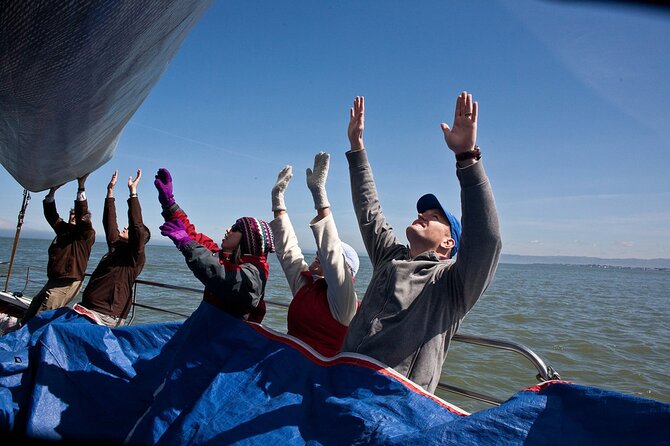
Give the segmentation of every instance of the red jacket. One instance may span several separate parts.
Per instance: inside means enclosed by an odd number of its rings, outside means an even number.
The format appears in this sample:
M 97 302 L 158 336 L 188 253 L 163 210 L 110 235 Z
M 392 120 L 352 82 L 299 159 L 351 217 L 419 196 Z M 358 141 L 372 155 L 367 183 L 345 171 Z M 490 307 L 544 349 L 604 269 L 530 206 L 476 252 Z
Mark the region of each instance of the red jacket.
M 309 282 L 301 288 L 292 300 L 287 314 L 288 334 L 297 337 L 311 346 L 321 354 L 327 356 L 333 356 L 339 352 L 343 343 L 348 327 L 340 323 L 332 316 L 326 294 L 327 285 L 325 279 L 321 278 L 315 281 L 308 270 L 301 273 Z

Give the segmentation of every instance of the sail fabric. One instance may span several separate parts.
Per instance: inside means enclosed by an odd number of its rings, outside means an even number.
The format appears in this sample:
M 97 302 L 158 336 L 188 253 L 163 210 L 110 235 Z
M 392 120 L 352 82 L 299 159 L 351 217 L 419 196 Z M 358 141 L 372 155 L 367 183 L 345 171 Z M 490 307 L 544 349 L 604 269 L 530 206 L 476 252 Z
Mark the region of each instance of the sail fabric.
M 26 189 L 36 192 L 67 182 L 94 170 L 111 159 L 123 128 L 159 79 L 188 33 L 211 4 L 211 0 L 131 0 L 99 1 L 3 0 L 0 4 L 0 151 L 0 163 Z
M 44 313 L 16 332 L 0 337 L 0 430 L 44 439 L 135 444 L 326 444 L 419 445 L 448 444 L 663 444 L 670 436 L 670 404 L 591 387 L 555 382 L 521 391 L 500 406 L 469 415 L 429 394 L 380 364 L 361 355 L 345 354 L 326 359 L 298 340 L 254 324 L 245 323 L 204 302 L 184 323 L 153 324 L 112 329 L 95 325 L 67 308 Z

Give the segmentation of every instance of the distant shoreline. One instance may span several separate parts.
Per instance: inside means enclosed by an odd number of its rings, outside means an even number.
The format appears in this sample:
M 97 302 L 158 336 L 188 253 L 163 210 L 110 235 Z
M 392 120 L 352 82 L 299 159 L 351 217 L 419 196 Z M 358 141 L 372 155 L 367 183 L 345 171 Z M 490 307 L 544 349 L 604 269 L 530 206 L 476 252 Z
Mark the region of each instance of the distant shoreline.
M 501 264 L 555 264 L 606 267 L 639 268 L 659 269 L 662 270 L 670 269 L 670 258 L 641 259 L 631 258 L 616 259 L 581 256 L 537 256 L 510 254 L 502 253 L 500 261 Z M 149 244 L 153 246 L 173 246 L 169 241 L 163 242 L 151 240 Z M 50 240 L 52 237 L 38 237 L 26 235 L 21 237 L 22 239 L 37 240 Z M 0 238 L 13 239 L 13 235 L 6 235 L 2 233 L 5 231 L 0 231 Z M 104 242 L 104 239 L 96 238 L 96 242 Z M 314 252 L 304 251 L 308 255 L 314 255 Z M 4 258 L 5 253 L 0 253 L 0 259 Z M 363 257 L 368 257 L 363 254 L 358 253 Z
M 637 259 L 633 258 L 615 259 L 581 256 L 531 256 L 508 254 L 502 254 L 499 262 L 510 264 L 557 264 L 587 266 L 624 268 L 639 268 L 658 269 L 663 270 L 670 269 L 670 259 L 663 258 L 649 259 Z

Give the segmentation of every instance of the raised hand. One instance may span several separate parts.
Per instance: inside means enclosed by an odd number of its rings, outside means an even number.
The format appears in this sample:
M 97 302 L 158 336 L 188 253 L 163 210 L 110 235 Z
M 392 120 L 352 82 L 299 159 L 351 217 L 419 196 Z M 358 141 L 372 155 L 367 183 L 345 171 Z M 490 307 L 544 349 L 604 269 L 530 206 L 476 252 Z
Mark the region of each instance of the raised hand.
M 446 143 L 451 150 L 457 155 L 474 149 L 476 143 L 477 131 L 477 125 L 478 103 L 472 101 L 472 95 L 464 91 L 457 97 L 453 127 L 451 128 L 445 123 L 441 124 Z
M 159 228 L 163 236 L 166 236 L 171 239 L 177 248 L 181 250 L 191 239 L 186 231 L 186 228 L 182 222 L 178 220 L 171 220 L 166 222 L 162 225 Z
M 55 196 L 55 192 L 65 183 L 52 187 L 51 187 L 47 195 L 47 197 L 49 197 L 53 198 Z
M 313 172 L 309 167 L 306 171 L 306 175 L 307 185 L 311 192 L 314 200 L 315 209 L 319 210 L 320 209 L 330 207 L 327 196 L 325 186 L 329 168 L 329 154 L 324 152 L 320 152 L 315 156 Z
M 109 190 L 113 190 L 116 184 L 118 175 L 118 170 L 115 170 L 108 184 L 107 189 Z
M 132 175 L 128 180 L 128 185 L 129 191 L 131 195 L 136 195 L 137 193 L 136 189 L 142 175 L 142 170 L 138 168 L 135 180 L 132 179 Z
M 285 211 L 286 209 L 284 198 L 285 191 L 293 175 L 292 172 L 292 166 L 287 165 L 279 172 L 276 183 L 272 189 L 272 209 L 274 212 L 281 211 Z
M 113 198 L 114 196 L 113 191 L 117 181 L 118 174 L 118 170 L 115 170 L 107 186 L 107 198 Z
M 365 148 L 363 143 L 364 117 L 365 109 L 363 96 L 357 96 L 354 100 L 353 106 L 350 110 L 350 120 L 348 128 L 348 136 L 350 143 L 351 150 L 362 150 Z
M 87 179 L 90 174 L 90 172 L 82 176 L 77 178 L 78 182 L 78 189 L 83 190 L 85 187 L 85 183 Z
M 161 205 L 163 209 L 167 209 L 174 205 L 175 201 L 173 194 L 173 189 L 172 178 L 170 172 L 164 168 L 160 168 L 155 177 L 154 185 L 158 191 L 158 198 Z

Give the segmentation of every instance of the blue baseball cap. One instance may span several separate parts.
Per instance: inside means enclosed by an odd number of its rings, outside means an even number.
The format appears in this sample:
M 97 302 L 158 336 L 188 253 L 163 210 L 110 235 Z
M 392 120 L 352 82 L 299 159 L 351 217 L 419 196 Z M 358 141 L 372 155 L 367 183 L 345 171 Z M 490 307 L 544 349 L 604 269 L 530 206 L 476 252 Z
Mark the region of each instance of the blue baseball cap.
M 437 198 L 432 194 L 424 194 L 417 202 L 417 212 L 422 213 L 430 209 L 438 209 L 446 216 L 449 222 L 452 237 L 454 241 L 454 246 L 451 251 L 450 258 L 454 257 L 457 253 L 461 234 L 461 225 L 459 220 L 451 213 L 442 206 Z

